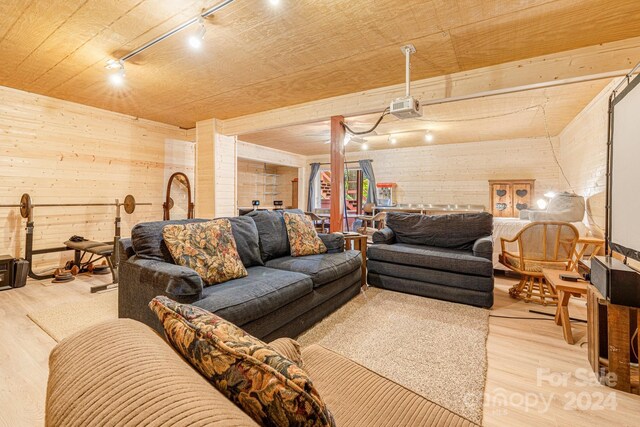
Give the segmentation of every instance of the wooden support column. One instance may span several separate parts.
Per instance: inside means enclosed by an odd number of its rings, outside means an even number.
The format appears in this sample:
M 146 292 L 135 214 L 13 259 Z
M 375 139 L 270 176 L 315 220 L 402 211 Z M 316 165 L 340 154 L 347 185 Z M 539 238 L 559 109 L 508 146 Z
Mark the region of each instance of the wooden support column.
M 330 233 L 343 231 L 344 219 L 343 215 L 344 211 L 344 143 L 345 131 L 341 123 L 344 119 L 344 116 L 333 116 L 331 119 L 331 195 L 330 218 Z

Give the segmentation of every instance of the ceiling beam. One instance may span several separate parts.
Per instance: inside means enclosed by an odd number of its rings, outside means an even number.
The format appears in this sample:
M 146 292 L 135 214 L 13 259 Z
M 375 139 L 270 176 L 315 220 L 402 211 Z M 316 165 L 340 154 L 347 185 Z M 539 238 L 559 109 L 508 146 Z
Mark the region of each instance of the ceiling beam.
M 412 94 L 425 105 L 480 96 L 485 96 L 598 79 L 608 77 L 612 78 L 625 75 L 640 59 L 640 37 L 518 61 L 412 82 Z M 267 111 L 221 121 L 221 132 L 227 135 L 237 135 L 288 126 L 329 120 L 332 116 L 339 115 L 350 117 L 382 111 L 394 98 L 404 95 L 404 84 L 399 84 Z

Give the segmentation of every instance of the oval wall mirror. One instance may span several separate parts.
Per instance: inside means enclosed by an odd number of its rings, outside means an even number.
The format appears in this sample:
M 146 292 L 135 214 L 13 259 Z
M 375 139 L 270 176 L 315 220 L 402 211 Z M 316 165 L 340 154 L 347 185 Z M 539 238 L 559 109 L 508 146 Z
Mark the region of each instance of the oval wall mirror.
M 188 177 L 183 172 L 176 172 L 170 176 L 167 186 L 165 202 L 163 204 L 163 209 L 164 213 L 163 220 L 177 219 L 194 218 L 194 204 L 191 197 L 191 189 Z

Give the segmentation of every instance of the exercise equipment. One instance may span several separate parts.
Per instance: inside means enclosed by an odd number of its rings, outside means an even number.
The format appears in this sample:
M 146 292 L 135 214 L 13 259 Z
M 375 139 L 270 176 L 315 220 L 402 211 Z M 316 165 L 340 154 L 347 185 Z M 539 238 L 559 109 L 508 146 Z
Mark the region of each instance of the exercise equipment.
M 0 204 L 0 208 L 19 208 L 21 217 L 26 219 L 25 254 L 25 259 L 28 263 L 28 276 L 37 280 L 42 280 L 53 278 L 55 274 L 40 275 L 34 272 L 32 266 L 33 255 L 45 254 L 70 250 L 76 251 L 74 262 L 79 267 L 85 252 L 107 259 L 113 273 L 113 285 L 98 285 L 91 288 L 92 292 L 100 291 L 118 283 L 117 273 L 118 253 L 118 242 L 121 236 L 121 207 L 128 214 L 133 213 L 137 206 L 151 206 L 151 203 L 137 203 L 133 195 L 127 195 L 122 203 L 118 198 L 114 203 L 58 203 L 34 204 L 29 194 L 25 192 L 21 197 L 19 204 Z M 35 208 L 56 207 L 100 207 L 103 206 L 116 206 L 115 227 L 114 238 L 112 242 L 104 242 L 86 241 L 81 243 L 91 243 L 81 247 L 74 244 L 78 242 L 67 241 L 63 247 L 40 249 L 33 249 L 33 239 L 35 226 L 34 213 Z M 109 253 L 107 246 L 111 249 Z
M 28 269 L 28 264 L 26 260 L 22 259 L 16 259 L 8 255 L 2 255 L 0 258 L 0 291 L 12 289 L 25 286 Z
M 189 180 L 185 173 L 177 172 L 170 176 L 167 184 L 166 199 L 163 205 L 163 220 L 170 220 L 170 210 L 175 206 L 174 200 L 171 196 L 171 190 L 174 182 L 182 186 L 182 190 L 186 192 L 187 196 L 187 218 L 190 219 L 194 218 L 194 204 L 191 195 L 192 194 Z M 175 191 L 181 188 L 178 186 Z

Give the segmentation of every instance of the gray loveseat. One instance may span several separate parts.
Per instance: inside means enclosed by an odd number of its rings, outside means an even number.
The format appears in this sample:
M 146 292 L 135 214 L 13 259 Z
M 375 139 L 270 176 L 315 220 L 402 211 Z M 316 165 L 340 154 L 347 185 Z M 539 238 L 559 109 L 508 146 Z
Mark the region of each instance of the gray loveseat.
M 372 286 L 444 300 L 488 308 L 493 305 L 493 295 L 494 281 L 492 259 L 493 245 L 492 240 L 493 216 L 487 213 L 472 213 L 431 216 L 416 214 L 390 212 L 387 216 L 386 227 L 373 235 L 373 245 L 368 248 L 368 283 Z
M 179 302 L 193 304 L 215 313 L 246 330 L 250 334 L 267 341 L 282 337 L 295 337 L 358 294 L 360 289 L 362 256 L 359 251 L 344 251 L 344 237 L 333 234 L 320 235 L 328 249 L 328 253 L 295 258 L 291 256 L 284 220 L 280 212 L 258 211 L 241 217 L 229 218 L 240 257 L 248 272 L 248 276 L 219 284 L 204 287 L 201 278 L 192 270 L 175 264 L 162 239 L 162 229 L 165 224 L 207 221 L 203 219 L 152 222 L 135 225 L 131 239 L 122 239 L 120 248 L 119 317 L 141 321 L 162 333 L 160 322 L 147 306 L 151 299 L 158 295 L 165 295 Z

